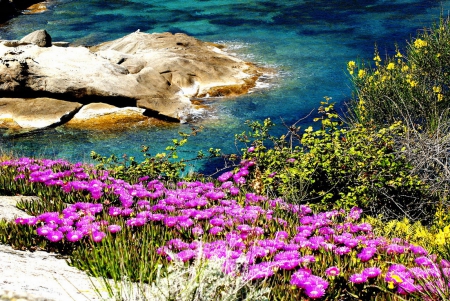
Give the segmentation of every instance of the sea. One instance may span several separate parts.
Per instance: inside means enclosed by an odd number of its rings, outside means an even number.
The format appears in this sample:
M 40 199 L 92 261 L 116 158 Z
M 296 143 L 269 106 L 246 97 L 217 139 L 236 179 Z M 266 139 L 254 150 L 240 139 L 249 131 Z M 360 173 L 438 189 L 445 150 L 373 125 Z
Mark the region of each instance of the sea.
M 23 156 L 62 158 L 72 161 L 92 162 L 89 155 L 92 150 L 104 156 L 114 154 L 120 158 L 124 155 L 142 159 L 141 146 L 148 146 L 150 154 L 166 152 L 165 148 L 172 143 L 172 139 L 179 138 L 179 132 L 190 133 L 194 128 L 203 130 L 196 135 L 188 138 L 188 143 L 179 149 L 178 157 L 194 158 L 199 150 L 220 149 L 223 154 L 240 153 L 245 144 L 236 143 L 235 135 L 250 130 L 245 121 L 260 121 L 269 118 L 276 124 L 272 133 L 277 136 L 287 133 L 289 126 L 295 124 L 304 128 L 311 125 L 321 102 L 327 97 L 336 103 L 338 111 L 345 113 L 346 105 L 352 96 L 352 85 L 345 67 L 348 61 L 371 61 L 376 46 L 382 56 L 391 55 L 397 47 L 404 49 L 412 36 L 438 22 L 440 17 L 449 15 L 450 1 L 378 0 L 304 0 L 300 1 L 280 0 L 252 0 L 182 0 L 48 0 L 47 11 L 37 14 L 23 14 L 0 26 L 0 39 L 18 39 L 35 30 L 46 29 L 55 41 L 66 41 L 74 45 L 93 45 L 118 38 L 138 30 L 149 33 L 159 32 L 185 33 L 199 39 L 225 45 L 228 52 L 240 58 L 273 70 L 261 77 L 256 86 L 249 94 L 230 98 L 210 98 L 202 100 L 206 108 L 199 109 L 187 123 L 174 123 L 144 127 L 129 127 L 113 131 L 75 130 L 61 127 L 19 136 L 0 135 L 0 150 Z M 223 158 L 210 161 L 199 162 L 190 169 L 209 174 L 220 167 Z

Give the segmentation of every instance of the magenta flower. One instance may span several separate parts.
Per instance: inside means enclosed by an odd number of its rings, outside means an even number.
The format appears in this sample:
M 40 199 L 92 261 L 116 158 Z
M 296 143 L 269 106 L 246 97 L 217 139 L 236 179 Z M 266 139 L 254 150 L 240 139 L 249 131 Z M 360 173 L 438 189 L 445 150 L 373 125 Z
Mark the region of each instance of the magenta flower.
M 349 247 L 343 246 L 342 247 L 338 247 L 335 249 L 334 250 L 335 253 L 339 255 L 343 255 L 347 254 L 351 252 L 351 249 Z
M 275 239 L 282 240 L 286 240 L 289 236 L 287 232 L 285 231 L 279 231 L 275 233 Z
M 325 272 L 326 275 L 330 277 L 336 276 L 339 275 L 340 271 L 338 267 L 334 266 L 327 268 Z
M 104 232 L 98 231 L 96 231 L 92 233 L 91 237 L 94 242 L 101 242 L 106 235 Z
M 420 266 L 426 266 L 428 267 L 433 265 L 433 262 L 428 258 L 424 256 L 420 256 L 422 257 L 419 257 L 415 259 L 415 263 Z
M 311 273 L 310 269 L 302 268 L 293 273 L 291 277 L 290 284 L 295 285 L 300 288 L 303 288 L 305 281 L 311 274 Z
M 58 230 L 64 233 L 66 233 L 73 230 L 73 227 L 71 226 L 62 226 L 58 228 Z
M 211 225 L 220 227 L 223 226 L 224 222 L 225 221 L 221 218 L 214 218 L 210 220 L 210 223 Z
M 201 235 L 205 232 L 203 230 L 200 226 L 196 226 L 192 228 L 192 234 L 196 236 Z
M 418 286 L 415 285 L 413 280 L 411 279 L 407 279 L 407 280 L 402 282 L 398 284 L 397 291 L 398 294 L 403 295 L 408 295 L 417 291 L 418 291 Z
M 355 284 L 359 284 L 367 282 L 367 276 L 361 273 L 357 273 L 350 276 L 349 281 Z
M 403 254 L 405 251 L 405 247 L 397 244 L 391 244 L 387 246 L 386 251 L 387 254 Z
M 381 273 L 381 269 L 377 267 L 371 267 L 364 269 L 362 273 L 364 275 L 368 278 L 374 278 L 378 277 Z
M 323 297 L 325 294 L 325 289 L 322 288 L 318 286 L 316 286 L 310 285 L 312 286 L 307 286 L 305 289 L 305 293 L 309 298 L 313 299 L 317 299 Z
M 140 218 L 136 217 L 138 218 L 131 218 L 126 221 L 126 225 L 128 226 L 137 227 L 145 225 L 146 221 L 147 222 L 146 218 Z
M 42 236 L 46 236 L 52 231 L 54 230 L 51 227 L 47 226 L 43 226 L 38 228 L 37 227 L 36 231 L 38 235 Z
M 300 263 L 304 264 L 313 263 L 311 262 L 316 262 L 316 260 L 314 256 L 312 255 L 306 255 L 300 258 Z
M 111 233 L 116 233 L 120 231 L 121 231 L 121 226 L 117 225 L 111 225 L 109 226 L 108 227 L 108 231 Z
M 223 231 L 223 228 L 221 227 L 214 227 L 210 229 L 209 232 L 212 235 L 216 235 Z
M 174 227 L 177 223 L 177 217 L 171 216 L 166 216 L 164 219 L 164 224 L 168 227 Z
M 363 210 L 357 207 L 353 207 L 347 216 L 348 219 L 355 220 L 359 220 L 360 217 Z
M 79 241 L 83 237 L 83 233 L 81 231 L 75 230 L 74 231 L 70 231 L 66 234 L 66 238 L 68 241 L 73 242 Z
M 245 275 L 245 279 L 249 280 L 253 280 L 258 279 L 267 278 L 273 275 L 274 273 L 274 269 L 276 266 L 274 263 L 270 262 L 263 262 L 261 263 L 249 266 L 248 269 L 247 275 Z
M 188 261 L 196 256 L 196 252 L 192 250 L 188 249 L 182 251 L 177 254 L 178 258 L 184 262 Z
M 288 260 L 276 261 L 274 262 L 280 269 L 285 270 L 292 270 L 296 268 L 300 264 L 300 260 L 298 259 L 292 259 Z
M 46 236 L 46 238 L 52 242 L 57 242 L 63 239 L 64 236 L 62 232 L 57 230 L 55 231 L 50 231 Z
M 359 254 L 356 256 L 363 262 L 365 262 L 370 260 L 371 259 L 372 259 L 376 252 L 376 248 L 370 247 L 365 247 L 367 248 L 363 248 Z
M 231 172 L 226 172 L 224 173 L 218 177 L 218 179 L 220 182 L 224 182 L 231 178 L 233 175 L 233 173 Z
M 118 207 L 110 207 L 109 210 L 109 215 L 112 216 L 117 216 L 121 215 L 122 209 Z

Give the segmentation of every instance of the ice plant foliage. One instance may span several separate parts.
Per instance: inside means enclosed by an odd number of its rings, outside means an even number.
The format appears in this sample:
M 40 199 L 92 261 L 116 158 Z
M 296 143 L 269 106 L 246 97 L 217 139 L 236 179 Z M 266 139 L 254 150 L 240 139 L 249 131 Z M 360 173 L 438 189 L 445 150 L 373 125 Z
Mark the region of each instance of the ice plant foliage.
M 390 240 L 373 235 L 371 224 L 358 222 L 363 212 L 358 208 L 315 213 L 307 206 L 290 204 L 281 199 L 272 199 L 245 191 L 246 176 L 253 172 L 253 161 L 242 161 L 239 169 L 221 174 L 215 182 L 180 182 L 172 186 L 146 177 L 133 184 L 110 176 L 108 172 L 97 170 L 90 165 L 73 164 L 60 160 L 39 160 L 21 158 L 0 163 L 2 170 L 8 172 L 18 190 L 32 186 L 57 191 L 70 204 L 60 211 L 43 213 L 31 218 L 18 218 L 15 223 L 36 228 L 36 234 L 54 243 L 78 243 L 103 244 L 105 239 L 113 239 L 126 227 L 136 231 L 148 224 L 156 224 L 166 229 L 170 235 L 164 245 L 158 247 L 157 252 L 169 264 L 175 260 L 188 264 L 196 260 L 221 259 L 224 273 L 235 273 L 240 261 L 245 260 L 246 269 L 238 273 L 246 281 L 267 281 L 272 287 L 289 284 L 296 289 L 291 294 L 297 298 L 322 299 L 334 300 L 342 290 L 364 299 L 387 291 L 391 294 L 413 297 L 426 292 L 430 298 L 448 291 L 447 279 L 449 264 L 439 263 L 422 248 L 399 239 Z M 279 298 L 274 290 L 274 298 Z

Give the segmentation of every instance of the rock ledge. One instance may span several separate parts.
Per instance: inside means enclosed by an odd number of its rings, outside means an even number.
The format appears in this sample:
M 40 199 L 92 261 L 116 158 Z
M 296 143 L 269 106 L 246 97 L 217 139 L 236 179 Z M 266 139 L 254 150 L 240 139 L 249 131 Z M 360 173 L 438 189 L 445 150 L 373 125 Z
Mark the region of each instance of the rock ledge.
M 196 107 L 189 99 L 198 98 L 236 95 L 248 93 L 264 70 L 254 65 L 227 54 L 220 45 L 200 41 L 184 34 L 158 33 L 149 34 L 137 31 L 119 39 L 91 47 L 69 47 L 65 42 L 54 42 L 44 29 L 30 34 L 18 41 L 0 41 L 0 95 L 6 95 L 10 98 L 0 98 L 0 125 L 8 127 L 16 124 L 21 128 L 35 129 L 58 125 L 69 120 L 65 116 L 86 119 L 75 115 L 82 106 L 99 102 L 120 108 L 131 107 L 144 109 L 145 115 L 163 119 L 184 121 Z M 36 106 L 54 116 L 44 118 L 49 122 L 41 123 L 42 116 L 36 113 Z M 21 110 L 10 109 L 20 106 Z

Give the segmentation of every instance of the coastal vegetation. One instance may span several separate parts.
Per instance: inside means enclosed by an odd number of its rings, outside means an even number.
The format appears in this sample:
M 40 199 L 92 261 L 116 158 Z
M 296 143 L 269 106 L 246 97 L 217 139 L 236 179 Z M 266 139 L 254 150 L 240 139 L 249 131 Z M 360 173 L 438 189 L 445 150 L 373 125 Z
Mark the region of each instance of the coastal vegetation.
M 271 134 L 272 120 L 248 121 L 249 131 L 236 135 L 236 141 L 242 145 L 242 154 L 227 156 L 225 168 L 214 177 L 184 172 L 189 160 L 178 158 L 177 150 L 189 141 L 186 133 L 167 147 L 167 153 L 147 154 L 144 161 L 138 162 L 133 158 L 104 157 L 92 152 L 99 164 L 73 163 L 60 159 L 20 158 L 4 155 L 0 163 L 0 193 L 6 195 L 37 195 L 41 202 L 21 202 L 17 206 L 33 217 L 0 222 L 0 242 L 21 249 L 56 251 L 69 256 L 68 262 L 94 276 L 103 278 L 110 294 L 120 301 L 132 295 L 139 300 L 448 300 L 450 296 L 450 216 L 448 212 L 448 76 L 450 48 L 450 25 L 448 19 L 442 19 L 434 27 L 419 32 L 406 49 L 382 60 L 376 49 L 374 62 L 349 62 L 347 66 L 355 88 L 348 114 L 340 117 L 329 96 L 322 102 L 314 125 L 304 129 L 296 125 L 288 127 L 286 135 L 278 137 Z M 221 150 L 210 148 L 209 155 L 199 152 L 195 159 L 218 156 Z

